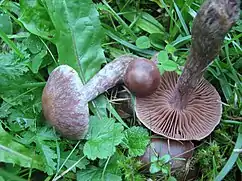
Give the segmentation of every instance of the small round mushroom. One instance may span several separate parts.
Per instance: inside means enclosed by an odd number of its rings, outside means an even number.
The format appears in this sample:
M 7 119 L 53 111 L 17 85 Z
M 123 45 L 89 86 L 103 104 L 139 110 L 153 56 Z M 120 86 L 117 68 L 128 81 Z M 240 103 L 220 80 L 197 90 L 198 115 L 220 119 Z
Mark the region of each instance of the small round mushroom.
M 159 88 L 151 95 L 143 98 L 137 97 L 136 100 L 136 114 L 140 121 L 148 128 L 160 135 L 176 140 L 201 140 L 210 134 L 219 123 L 220 121 L 222 110 L 222 106 L 220 97 L 215 88 L 207 81 L 203 78 L 203 74 L 207 67 L 214 59 L 218 54 L 226 34 L 239 17 L 239 7 L 240 5 L 238 1 L 218 0 L 207 0 L 201 7 L 194 20 L 192 31 L 192 44 L 188 58 L 180 78 L 175 72 L 167 72 L 162 75 Z
M 131 62 L 130 63 L 128 67 L 124 76 L 124 83 L 128 89 L 132 92 L 138 97 L 144 97 L 150 95 L 155 92 L 155 91 L 158 87 L 160 83 L 160 74 L 158 69 L 155 63 L 154 62 L 143 58 L 139 58 Z
M 184 142 L 178 141 L 165 139 L 157 138 L 152 138 L 149 145 L 146 149 L 145 153 L 139 159 L 146 165 L 150 165 L 153 156 L 158 157 L 156 156 L 161 157 L 167 154 L 171 155 L 171 165 L 173 170 L 176 169 L 183 167 L 189 159 L 193 157 L 194 144 L 190 141 L 182 141 Z
M 42 96 L 42 103 L 43 113 L 45 117 L 50 124 L 55 127 L 57 131 L 61 133 L 64 136 L 70 139 L 82 139 L 86 134 L 88 130 L 89 111 L 87 102 L 84 98 L 81 92 L 83 86 L 78 74 L 74 69 L 67 65 L 60 65 L 52 71 L 44 88 Z
M 119 83 L 124 83 L 124 79 L 128 80 L 127 83 L 127 88 L 139 95 L 151 95 L 159 85 L 160 75 L 158 69 L 154 63 L 146 59 L 129 55 L 124 55 L 107 64 L 90 80 L 83 86 L 82 83 L 77 72 L 72 68 L 67 65 L 62 65 L 53 70 L 49 77 L 46 85 L 43 91 L 42 98 L 42 104 L 44 116 L 47 120 L 53 126 L 65 137 L 73 139 L 81 139 L 86 135 L 88 128 L 89 115 L 88 108 L 88 102 L 94 99 L 99 95 Z M 143 82 L 143 89 L 135 86 L 141 86 L 142 82 L 140 82 L 140 74 L 145 75 L 146 82 Z

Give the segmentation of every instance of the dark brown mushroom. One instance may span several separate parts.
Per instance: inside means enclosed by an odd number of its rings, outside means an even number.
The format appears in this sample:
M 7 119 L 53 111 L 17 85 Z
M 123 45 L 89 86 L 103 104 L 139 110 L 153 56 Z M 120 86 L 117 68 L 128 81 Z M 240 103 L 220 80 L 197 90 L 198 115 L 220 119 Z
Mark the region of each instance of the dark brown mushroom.
M 201 7 L 194 20 L 192 31 L 192 44 L 188 58 L 180 78 L 175 72 L 167 72 L 162 75 L 159 88 L 152 95 L 142 98 L 136 97 L 136 114 L 140 121 L 149 129 L 158 134 L 176 140 L 200 140 L 208 136 L 219 123 L 220 121 L 222 110 L 222 106 L 220 97 L 215 88 L 207 81 L 203 78 L 203 74 L 207 67 L 214 59 L 218 54 L 226 34 L 239 17 L 239 2 L 227 0 L 207 0 Z
M 144 58 L 139 58 L 139 59 L 132 61 L 129 65 L 124 76 L 124 83 L 130 91 L 134 93 L 137 97 L 144 97 L 149 95 L 155 92 L 160 83 L 160 73 L 156 65 L 153 61 L 148 60 Z
M 167 154 L 171 155 L 171 163 L 172 169 L 177 169 L 183 167 L 189 159 L 193 157 L 194 144 L 190 141 L 182 141 L 184 142 L 178 141 L 165 139 L 157 138 L 152 138 L 149 145 L 146 149 L 145 153 L 139 159 L 146 165 L 150 165 L 151 161 L 151 157 L 155 156 L 156 157 L 161 157 Z

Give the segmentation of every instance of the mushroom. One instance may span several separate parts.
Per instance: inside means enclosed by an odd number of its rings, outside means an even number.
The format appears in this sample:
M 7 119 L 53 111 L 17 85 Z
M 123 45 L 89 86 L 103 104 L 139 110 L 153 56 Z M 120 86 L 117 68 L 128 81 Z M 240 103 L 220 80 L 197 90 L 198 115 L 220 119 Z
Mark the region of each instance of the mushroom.
M 208 81 L 203 78 L 203 74 L 207 67 L 214 59 L 218 54 L 226 34 L 239 17 L 239 2 L 234 0 L 207 0 L 201 7 L 194 20 L 192 30 L 192 42 L 189 56 L 182 73 L 180 77 L 174 72 L 165 72 L 161 77 L 160 84 L 157 90 L 152 95 L 145 97 L 136 97 L 136 114 L 140 121 L 148 128 L 158 135 L 162 135 L 168 138 L 176 140 L 201 140 L 210 134 L 219 123 L 220 121 L 222 110 L 221 98 L 216 90 Z
M 86 134 L 88 129 L 89 111 L 88 107 L 88 103 L 83 96 L 81 90 L 82 92 L 83 85 L 80 79 L 78 73 L 74 69 L 67 65 L 60 65 L 52 71 L 44 88 L 42 95 L 42 107 L 44 115 L 50 124 L 56 128 L 56 130 L 66 137 L 72 139 L 79 139 L 83 138 Z
M 152 94 L 160 84 L 160 73 L 155 63 L 144 58 L 128 55 L 124 55 L 107 64 L 92 78 L 84 85 L 82 83 L 77 72 L 72 68 L 67 65 L 60 65 L 52 71 L 48 79 L 42 95 L 42 106 L 44 115 L 47 120 L 62 136 L 73 139 L 81 139 L 85 137 L 88 129 L 89 113 L 88 106 L 88 102 L 94 99 L 99 95 L 103 93 L 117 84 L 124 83 L 132 92 L 138 96 L 143 96 Z M 145 80 L 141 78 L 140 75 L 144 76 Z
M 193 155 L 194 145 L 191 141 L 185 141 L 181 142 L 179 141 L 166 139 L 156 138 L 152 138 L 149 145 L 148 145 L 144 154 L 139 158 L 142 162 L 142 163 L 146 165 L 150 165 L 152 161 L 151 161 L 153 156 L 161 158 L 163 156 L 167 154 L 171 155 L 171 168 L 174 170 L 179 168 L 184 167 L 184 166 L 188 160 L 188 159 L 192 158 Z

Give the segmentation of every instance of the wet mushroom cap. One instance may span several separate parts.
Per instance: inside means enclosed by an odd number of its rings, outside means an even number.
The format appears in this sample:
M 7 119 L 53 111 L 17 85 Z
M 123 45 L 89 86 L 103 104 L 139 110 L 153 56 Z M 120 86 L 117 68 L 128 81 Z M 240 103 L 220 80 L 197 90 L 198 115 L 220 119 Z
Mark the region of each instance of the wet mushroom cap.
M 46 119 L 51 125 L 55 127 L 58 132 L 63 136 L 72 139 L 80 139 L 84 137 L 87 132 L 88 128 L 89 111 L 87 103 L 82 98 L 81 91 L 82 83 L 76 71 L 72 68 L 66 65 L 60 65 L 52 71 L 49 77 L 45 87 L 42 94 L 42 103 L 43 113 Z
M 136 96 L 141 97 L 147 96 L 152 94 L 156 90 L 159 85 L 160 81 L 160 73 L 155 63 L 154 62 L 144 58 L 139 58 L 130 62 L 128 67 L 124 76 L 124 83 L 130 91 L 134 93 Z
M 178 75 L 174 72 L 165 72 L 161 77 L 160 85 L 156 91 L 152 95 L 145 97 L 136 97 L 136 114 L 139 119 L 144 125 L 155 133 L 175 140 L 200 140 L 204 138 L 210 134 L 219 123 L 221 118 L 222 110 L 221 98 L 215 88 L 207 81 L 203 78 L 200 82 L 189 96 L 188 98 L 186 107 L 180 108 L 170 103 L 171 99 L 174 94 L 176 83 L 177 85 Z

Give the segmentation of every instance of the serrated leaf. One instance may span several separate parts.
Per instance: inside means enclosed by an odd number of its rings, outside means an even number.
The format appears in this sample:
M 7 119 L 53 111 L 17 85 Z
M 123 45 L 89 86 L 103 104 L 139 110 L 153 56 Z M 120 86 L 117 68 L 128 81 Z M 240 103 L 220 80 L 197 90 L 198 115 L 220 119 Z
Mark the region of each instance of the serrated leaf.
M 54 27 L 52 21 L 51 23 L 50 17 L 48 12 L 45 8 L 41 1 L 35 0 L 20 0 L 20 4 L 21 14 L 19 18 L 19 22 L 20 20 L 27 30 L 36 35 L 38 35 L 42 37 L 51 41 L 56 33 L 56 31 Z
M 102 120 L 95 116 L 90 117 L 88 136 L 87 134 L 87 138 L 89 140 L 85 143 L 83 152 L 88 158 L 93 160 L 97 158 L 104 159 L 114 154 L 116 150 L 116 146 L 121 143 L 122 140 L 124 136 L 122 132 L 124 128 L 123 127 L 120 123 L 115 123 L 115 120 L 111 118 L 107 118 L 103 117 Z
M 24 130 L 30 127 L 35 125 L 35 119 L 26 114 L 25 114 L 19 109 L 12 109 L 11 113 L 7 120 L 9 124 L 9 126 L 11 129 L 11 131 L 17 132 L 23 130 Z
M 75 174 L 78 167 L 81 171 L 81 169 L 86 169 L 86 167 L 89 163 L 90 162 L 86 159 L 82 159 L 76 166 L 72 168 L 72 170 Z M 67 169 L 73 166 L 77 162 L 79 158 L 75 157 L 77 158 L 70 157 L 72 158 L 70 158 L 65 162 L 65 166 Z M 62 162 L 64 162 L 66 158 L 64 157 L 59 160 Z
M 4 101 L 1 105 L 0 110 L 0 118 L 5 118 L 6 117 L 11 113 L 10 108 L 13 107 L 9 104 L 5 102 Z
M 150 42 L 149 38 L 146 36 L 139 36 L 141 37 L 137 38 L 136 42 L 136 46 L 141 49 L 145 49 L 150 48 L 151 45 Z
M 144 154 L 147 146 L 149 144 L 150 138 L 149 140 L 149 135 L 146 129 L 145 129 L 141 127 L 137 127 L 135 126 L 125 130 L 124 134 L 125 136 L 123 140 L 124 146 L 128 148 L 129 154 L 132 157 L 140 156 Z
M 1 80 L 0 84 L 1 86 L 1 82 L 5 80 L 3 79 L 6 78 L 13 79 L 22 75 L 28 71 L 29 70 L 27 66 L 28 64 L 28 60 L 20 61 L 18 61 L 13 53 L 7 53 L 5 54 L 0 54 L 0 68 L 1 66 L 0 73 L 0 80 Z
M 36 142 L 37 146 L 37 147 L 41 154 L 43 158 L 42 157 L 43 161 L 43 162 L 45 166 L 45 171 L 50 175 L 51 175 L 55 172 L 54 171 L 56 168 L 57 163 L 54 161 L 57 157 L 57 156 L 54 150 L 53 150 L 47 145 L 43 142 L 44 141 L 39 140 Z
M 38 129 L 36 136 L 37 136 L 39 140 L 44 141 L 49 141 L 54 140 L 54 141 L 58 139 L 59 139 L 55 134 L 53 131 L 53 129 L 49 127 L 45 126 L 46 127 L 40 127 L 42 128 Z
M 44 166 L 42 162 L 41 157 L 37 155 L 30 149 L 19 143 L 14 141 L 13 137 L 4 130 L 0 124 L 0 138 L 1 136 L 0 143 L 0 162 L 16 164 L 21 166 L 24 167 L 31 168 L 36 168 L 40 170 L 44 170 Z

